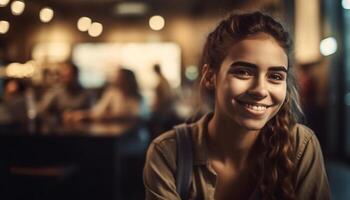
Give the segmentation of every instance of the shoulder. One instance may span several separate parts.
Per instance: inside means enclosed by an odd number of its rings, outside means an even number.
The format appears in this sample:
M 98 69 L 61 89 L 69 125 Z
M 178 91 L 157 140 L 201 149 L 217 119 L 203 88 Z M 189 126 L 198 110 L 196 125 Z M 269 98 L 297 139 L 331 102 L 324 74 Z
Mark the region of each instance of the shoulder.
M 172 129 L 162 134 L 153 140 L 150 146 L 150 149 L 153 145 L 153 148 L 158 148 L 161 150 L 165 150 L 167 149 L 172 150 L 176 150 L 176 135 L 175 130 Z
M 173 171 L 175 170 L 176 162 L 176 137 L 175 132 L 173 129 L 162 134 L 153 140 L 149 146 L 147 153 L 146 160 L 146 164 L 152 162 L 156 163 L 159 165 L 161 163 L 166 163 L 165 165 Z
M 66 93 L 66 92 L 65 88 L 60 85 L 56 86 L 55 86 L 49 89 L 45 94 L 52 95 L 60 95 Z
M 159 160 L 161 157 L 164 162 L 168 162 L 169 166 L 175 170 L 176 166 L 177 147 L 176 134 L 175 130 L 173 129 L 172 129 L 168 131 L 164 133 L 163 133 L 152 141 L 148 149 L 147 154 L 147 158 L 148 160 L 153 159 L 157 156 Z M 191 132 L 196 124 L 190 124 L 186 125 L 191 129 Z
M 296 159 L 299 160 L 300 160 L 303 155 L 308 147 L 310 147 L 315 150 L 317 150 L 313 148 L 318 148 L 318 142 L 317 138 L 312 130 L 308 127 L 302 124 L 296 124 L 292 131 L 293 143 L 296 153 Z
M 297 124 L 293 131 L 294 137 L 294 143 L 296 154 L 296 158 L 295 162 L 299 175 L 302 177 L 307 174 L 312 173 L 325 173 L 324 166 L 324 162 L 322 150 L 318 140 L 316 136 L 312 130 L 304 125 Z
M 54 86 L 56 87 L 53 87 L 46 91 L 43 95 L 42 100 L 45 102 L 50 102 L 58 99 L 64 97 L 62 96 L 66 96 L 66 93 L 63 87 L 59 86 Z
M 175 129 L 172 129 L 168 131 L 163 133 L 157 137 L 153 140 L 150 147 L 152 146 L 156 146 L 156 148 L 159 148 L 163 150 L 167 150 L 166 149 L 176 152 L 176 134 Z M 191 131 L 191 132 L 196 133 L 194 130 L 196 127 L 196 123 L 192 123 L 190 124 L 186 124 L 187 126 Z
M 159 136 L 153 140 L 148 149 L 147 153 L 146 160 L 143 171 L 143 177 L 145 188 L 146 195 L 146 199 L 178 199 L 177 196 L 175 183 L 176 157 L 174 149 L 176 146 L 175 131 L 171 130 Z
M 294 138 L 294 144 L 296 148 L 296 189 L 297 199 L 330 199 L 330 191 L 323 157 L 320 145 L 317 138 L 314 133 L 311 129 L 301 124 L 297 124 L 294 128 L 292 133 Z
M 106 95 L 119 94 L 120 92 L 121 91 L 117 88 L 110 86 L 108 87 L 104 90 L 102 94 Z

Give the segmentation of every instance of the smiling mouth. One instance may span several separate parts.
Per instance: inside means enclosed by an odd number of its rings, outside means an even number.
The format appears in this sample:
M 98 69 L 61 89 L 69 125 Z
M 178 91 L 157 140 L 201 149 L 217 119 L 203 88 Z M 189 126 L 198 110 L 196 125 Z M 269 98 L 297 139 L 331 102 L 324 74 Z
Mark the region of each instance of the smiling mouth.
M 256 105 L 252 104 L 244 104 L 244 106 L 250 109 L 257 111 L 265 111 L 267 108 L 267 106 Z
M 267 105 L 259 103 L 253 103 L 249 102 L 237 101 L 239 104 L 243 105 L 246 109 L 251 110 L 257 112 L 261 112 L 259 113 L 266 111 L 268 107 L 269 109 L 270 105 Z

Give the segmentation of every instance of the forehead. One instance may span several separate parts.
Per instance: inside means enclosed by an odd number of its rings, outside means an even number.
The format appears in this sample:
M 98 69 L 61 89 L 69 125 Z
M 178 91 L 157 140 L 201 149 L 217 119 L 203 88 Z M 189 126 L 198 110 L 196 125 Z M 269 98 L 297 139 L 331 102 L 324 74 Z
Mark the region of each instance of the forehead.
M 287 69 L 288 63 L 288 57 L 285 51 L 275 39 L 271 36 L 267 34 L 263 33 L 259 33 L 254 35 L 253 35 L 233 43 L 230 47 L 226 58 L 224 62 L 240 61 L 244 61 L 252 63 L 258 66 L 285 66 Z

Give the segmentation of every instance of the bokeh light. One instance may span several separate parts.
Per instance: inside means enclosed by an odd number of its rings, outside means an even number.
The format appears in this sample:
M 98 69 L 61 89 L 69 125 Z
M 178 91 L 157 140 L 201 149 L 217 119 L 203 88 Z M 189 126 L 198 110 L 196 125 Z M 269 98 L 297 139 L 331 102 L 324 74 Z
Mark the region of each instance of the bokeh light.
M 97 22 L 93 22 L 88 30 L 88 34 L 92 37 L 98 37 L 100 34 L 101 36 L 101 34 L 103 30 L 103 28 L 102 24 Z
M 4 34 L 8 32 L 10 25 L 8 21 L 2 20 L 0 22 L 0 34 Z
M 40 20 L 45 23 L 49 22 L 50 21 L 51 21 L 54 15 L 54 11 L 50 8 L 48 7 L 44 7 L 46 8 L 41 9 L 39 16 L 40 16 Z
M 77 25 L 78 30 L 79 30 L 83 32 L 88 31 L 92 23 L 92 20 L 88 17 L 82 17 L 78 20 Z
M 9 77 L 22 78 L 29 77 L 33 76 L 35 70 L 35 66 L 34 66 L 33 62 L 28 62 L 24 64 L 18 63 L 13 63 L 9 64 L 6 68 L 6 75 Z
M 158 15 L 154 15 L 156 16 L 152 16 L 149 21 L 149 25 L 152 30 L 158 31 L 164 28 L 165 24 L 165 21 L 163 17 Z
M 337 43 L 336 39 L 332 37 L 328 37 L 328 38 L 323 39 L 320 44 L 320 51 L 323 56 L 327 56 L 333 54 L 337 51 Z
M 342 7 L 345 9 L 350 9 L 350 0 L 342 0 Z
M 0 0 L 0 7 L 4 7 L 8 5 L 7 4 L 9 3 L 9 0 Z
M 12 1 L 11 7 L 11 11 L 13 15 L 21 15 L 23 12 L 25 8 L 25 3 L 22 1 L 14 1 L 13 3 Z
M 187 67 L 185 71 L 185 75 L 188 80 L 193 81 L 197 79 L 199 74 L 198 72 L 198 68 L 196 66 L 192 65 L 191 65 Z

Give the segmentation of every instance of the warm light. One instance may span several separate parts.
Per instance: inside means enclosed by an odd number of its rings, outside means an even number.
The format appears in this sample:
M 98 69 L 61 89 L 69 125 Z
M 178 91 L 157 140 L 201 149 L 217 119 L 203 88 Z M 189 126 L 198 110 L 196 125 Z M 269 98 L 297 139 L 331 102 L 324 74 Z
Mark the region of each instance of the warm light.
M 91 25 L 92 21 L 89 17 L 82 17 L 78 20 L 77 25 L 78 30 L 83 31 L 81 32 L 88 31 Z
M 119 15 L 141 15 L 146 13 L 148 9 L 148 7 L 145 3 L 141 2 L 122 2 L 115 6 L 114 11 L 113 9 L 114 13 L 115 13 Z
M 32 62 L 28 62 L 24 64 L 17 63 L 13 63 L 9 64 L 6 68 L 6 75 L 9 77 L 22 78 L 26 77 L 30 77 L 34 74 L 34 70 L 35 68 Z
M 158 15 L 151 17 L 149 21 L 149 25 L 152 30 L 156 30 L 157 31 L 163 29 L 164 25 L 165 25 L 165 21 L 163 17 Z
M 50 8 L 48 7 L 44 7 L 46 8 L 41 9 L 39 16 L 40 16 L 40 20 L 45 23 L 49 22 L 50 21 L 51 21 L 54 15 L 54 11 Z
M 9 26 L 9 22 L 3 20 L 1 21 L 0 22 L 0 34 L 4 34 L 8 32 L 10 24 Z
M 25 3 L 22 1 L 14 1 L 13 3 L 12 1 L 11 7 L 11 11 L 13 15 L 21 15 L 23 12 L 25 8 Z
M 337 43 L 336 39 L 332 37 L 328 37 L 328 38 L 322 40 L 320 44 L 320 51 L 322 55 L 327 56 L 333 54 L 337 51 Z
M 350 9 L 350 0 L 342 0 L 342 7 L 345 9 Z
M 35 61 L 40 62 L 48 62 L 55 63 L 62 62 L 68 59 L 71 53 L 71 47 L 70 43 L 66 42 L 45 42 L 34 45 L 32 52 L 32 57 Z
M 102 33 L 103 29 L 103 28 L 102 24 L 97 22 L 93 22 L 88 30 L 88 34 L 92 37 L 97 37 Z
M 9 0 L 0 0 L 0 7 L 4 7 L 8 5 L 7 4 L 9 3 Z

